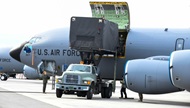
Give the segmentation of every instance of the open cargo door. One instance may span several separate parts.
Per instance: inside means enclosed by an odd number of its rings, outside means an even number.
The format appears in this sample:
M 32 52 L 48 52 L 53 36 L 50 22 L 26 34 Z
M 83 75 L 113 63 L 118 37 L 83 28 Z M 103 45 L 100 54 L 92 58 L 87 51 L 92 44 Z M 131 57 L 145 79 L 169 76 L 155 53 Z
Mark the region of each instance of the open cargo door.
M 125 48 L 127 36 L 130 29 L 130 16 L 128 4 L 127 2 L 90 2 L 91 12 L 92 10 L 92 16 L 98 18 L 103 18 L 107 20 L 111 21 L 117 24 L 118 24 L 119 34 L 118 32 L 119 44 L 118 42 L 119 46 L 118 49 L 117 54 L 119 58 L 125 57 Z M 102 57 L 104 57 L 108 56 L 106 55 Z M 110 57 L 109 55 L 108 57 Z
M 107 20 L 117 23 L 119 27 L 118 26 L 119 30 L 125 30 L 127 30 L 125 29 L 129 30 L 130 24 L 130 17 L 128 3 L 126 2 L 90 2 L 91 12 L 92 10 L 92 16 L 98 18 L 105 18 Z

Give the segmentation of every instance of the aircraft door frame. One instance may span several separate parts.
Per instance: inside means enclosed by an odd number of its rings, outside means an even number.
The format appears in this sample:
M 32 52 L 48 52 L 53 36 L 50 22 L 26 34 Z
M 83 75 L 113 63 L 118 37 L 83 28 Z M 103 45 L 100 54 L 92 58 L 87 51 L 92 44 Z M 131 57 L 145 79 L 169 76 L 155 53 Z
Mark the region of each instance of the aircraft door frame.
M 44 70 L 54 73 L 53 72 L 57 73 L 56 72 L 56 62 L 53 60 L 42 60 L 43 62 Z M 51 66 L 53 67 L 48 67 Z
M 176 50 L 183 50 L 184 48 L 184 44 L 185 40 L 182 38 L 178 38 L 177 40 L 176 38 L 175 49 Z

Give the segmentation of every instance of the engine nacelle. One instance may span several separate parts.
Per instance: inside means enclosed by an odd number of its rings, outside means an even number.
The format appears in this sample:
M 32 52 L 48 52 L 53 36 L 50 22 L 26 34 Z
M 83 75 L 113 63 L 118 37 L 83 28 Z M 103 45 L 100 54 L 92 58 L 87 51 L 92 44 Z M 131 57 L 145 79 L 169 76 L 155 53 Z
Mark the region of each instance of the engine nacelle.
M 136 92 L 146 94 L 161 94 L 174 92 L 179 91 L 181 91 L 182 90 L 172 85 L 170 78 L 169 71 L 169 61 L 157 60 L 139 59 L 135 60 L 131 60 L 126 63 L 125 70 L 125 76 L 124 76 L 127 87 L 129 89 Z
M 33 79 L 37 79 L 42 77 L 42 75 L 37 72 L 37 70 L 26 65 L 25 65 L 23 69 L 23 73 L 26 78 Z
M 176 51 L 172 52 L 170 59 L 170 69 L 171 79 L 174 86 L 185 89 L 188 91 L 190 91 L 190 82 L 189 84 L 190 80 L 190 50 L 179 50 L 181 51 Z

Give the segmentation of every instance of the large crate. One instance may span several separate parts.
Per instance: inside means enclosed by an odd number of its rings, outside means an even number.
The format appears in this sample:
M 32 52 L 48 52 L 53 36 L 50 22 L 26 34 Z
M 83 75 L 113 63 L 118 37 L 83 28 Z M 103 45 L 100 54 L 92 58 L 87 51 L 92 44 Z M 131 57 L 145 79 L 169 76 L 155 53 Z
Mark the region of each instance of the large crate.
M 112 51 L 116 51 L 116 49 L 118 45 L 118 24 L 112 22 L 104 19 L 102 18 L 81 17 L 73 17 L 71 18 L 70 29 L 70 46 L 73 50 L 74 49 L 81 51 L 88 51 L 99 50 Z

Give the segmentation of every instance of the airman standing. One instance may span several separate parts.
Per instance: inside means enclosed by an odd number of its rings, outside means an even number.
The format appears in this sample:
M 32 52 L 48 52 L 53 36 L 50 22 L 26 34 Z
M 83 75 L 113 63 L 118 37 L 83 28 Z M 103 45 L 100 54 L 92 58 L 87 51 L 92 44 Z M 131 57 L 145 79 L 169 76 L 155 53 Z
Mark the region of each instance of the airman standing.
M 44 91 L 46 91 L 46 87 L 49 77 L 50 76 L 48 76 L 46 71 L 44 71 L 43 74 L 42 79 L 43 77 L 43 93 L 47 93 Z

